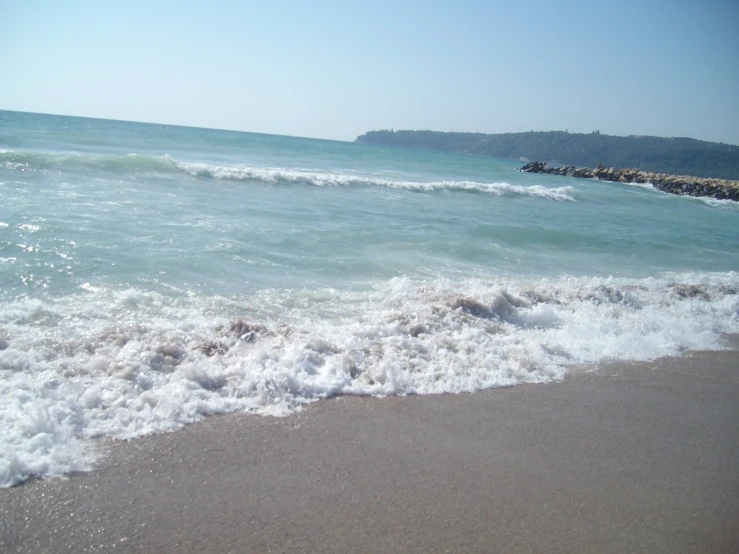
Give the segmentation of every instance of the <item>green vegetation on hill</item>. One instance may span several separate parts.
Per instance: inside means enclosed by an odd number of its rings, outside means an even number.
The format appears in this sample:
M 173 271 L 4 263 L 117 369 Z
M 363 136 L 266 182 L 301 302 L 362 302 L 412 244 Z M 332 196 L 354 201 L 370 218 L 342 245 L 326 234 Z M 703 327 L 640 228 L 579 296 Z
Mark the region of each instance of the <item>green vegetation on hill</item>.
M 681 174 L 739 180 L 739 146 L 708 142 L 687 138 L 665 138 L 649 136 L 631 136 L 627 137 L 603 135 L 598 132 L 587 134 L 580 134 L 561 131 L 491 134 L 401 130 L 397 131 L 371 131 L 357 138 L 357 142 L 381 145 L 425 149 L 492 157 L 533 160 L 592 168 L 599 164 L 607 167 L 630 168 L 662 173 Z

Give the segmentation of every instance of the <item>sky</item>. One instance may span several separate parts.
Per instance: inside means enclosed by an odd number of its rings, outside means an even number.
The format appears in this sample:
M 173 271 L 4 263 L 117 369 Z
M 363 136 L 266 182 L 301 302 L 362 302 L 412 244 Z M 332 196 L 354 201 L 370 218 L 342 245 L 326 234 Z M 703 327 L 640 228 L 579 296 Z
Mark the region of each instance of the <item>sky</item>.
M 619 135 L 647 135 L 688 137 L 739 145 L 739 0 L 547 1 L 543 0 L 309 1 L 75 1 L 0 0 L 0 109 L 184 125 L 350 141 L 368 130 L 407 129 L 492 133 L 561 130 Z

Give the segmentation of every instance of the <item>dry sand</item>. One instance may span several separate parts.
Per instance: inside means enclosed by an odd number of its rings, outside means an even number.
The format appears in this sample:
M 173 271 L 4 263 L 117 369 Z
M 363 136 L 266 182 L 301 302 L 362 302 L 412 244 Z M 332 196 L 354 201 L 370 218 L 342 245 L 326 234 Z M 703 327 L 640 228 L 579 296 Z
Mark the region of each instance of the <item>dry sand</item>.
M 645 364 L 608 365 L 593 373 L 572 374 L 563 383 L 521 386 L 472 394 L 377 399 L 345 398 L 319 402 L 293 417 L 278 419 L 241 414 L 212 418 L 172 434 L 153 436 L 132 442 L 106 442 L 107 454 L 95 471 L 65 479 L 38 481 L 0 492 L 0 551 L 7 552 L 576 552 L 739 552 L 739 351 L 702 353 Z

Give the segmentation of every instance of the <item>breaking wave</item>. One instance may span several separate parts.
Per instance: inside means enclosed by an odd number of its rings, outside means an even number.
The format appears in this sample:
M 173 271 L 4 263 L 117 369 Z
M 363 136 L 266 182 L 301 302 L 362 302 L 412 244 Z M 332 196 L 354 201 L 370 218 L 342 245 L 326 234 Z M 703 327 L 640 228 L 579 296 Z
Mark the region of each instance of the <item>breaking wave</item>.
M 268 168 L 233 165 L 215 165 L 206 163 L 178 161 L 168 156 L 151 156 L 138 154 L 97 156 L 74 153 L 30 153 L 14 151 L 0 152 L 0 167 L 10 170 L 26 172 L 81 171 L 99 171 L 134 177 L 144 174 L 152 174 L 194 177 L 200 179 L 239 181 L 272 184 L 295 184 L 321 187 L 334 186 L 357 187 L 381 187 L 421 192 L 450 191 L 461 191 L 485 193 L 497 196 L 540 198 L 559 201 L 576 201 L 576 190 L 570 186 L 548 188 L 540 185 L 524 186 L 500 182 L 490 183 L 470 181 L 414 181 L 396 180 L 345 173 L 299 168 Z
M 303 169 L 255 168 L 232 166 L 216 166 L 198 163 L 174 162 L 176 166 L 195 176 L 218 179 L 242 181 L 255 181 L 267 183 L 293 183 L 317 186 L 377 186 L 423 192 L 456 190 L 482 192 L 500 196 L 525 196 L 574 201 L 575 188 L 568 186 L 550 189 L 540 185 L 522 186 L 505 183 L 483 183 L 471 181 L 433 181 L 429 182 L 411 181 L 400 181 L 340 173 L 333 173 Z
M 171 431 L 209 415 L 245 410 L 261 414 L 286 415 L 315 400 L 338 395 L 389 395 L 453 393 L 562 379 L 568 367 L 611 360 L 644 360 L 694 349 L 721 349 L 720 333 L 739 333 L 739 274 L 674 275 L 658 279 L 565 278 L 509 281 L 393 279 L 367 290 L 264 290 L 248 298 L 169 296 L 137 289 L 118 290 L 86 286 L 80 292 L 55 300 L 22 299 L 4 305 L 0 318 L 0 486 L 11 486 L 32 477 L 88 470 L 96 455 L 88 439 L 99 437 L 132 438 L 155 432 Z
M 121 174 L 143 172 L 158 172 L 165 173 L 176 171 L 176 166 L 171 158 L 167 156 L 152 156 L 139 154 L 117 155 L 89 155 L 75 152 L 63 153 L 12 151 L 0 151 L 0 167 L 10 170 L 26 172 L 43 172 L 80 171 L 95 170 Z
M 641 188 L 659 193 L 660 194 L 669 197 L 675 197 L 687 199 L 702 203 L 714 208 L 729 210 L 739 210 L 739 202 L 728 199 L 718 199 L 710 197 L 698 196 L 694 196 L 687 194 L 678 195 L 661 190 L 650 183 L 638 183 L 632 182 L 630 183 L 623 183 L 624 185 L 634 187 Z

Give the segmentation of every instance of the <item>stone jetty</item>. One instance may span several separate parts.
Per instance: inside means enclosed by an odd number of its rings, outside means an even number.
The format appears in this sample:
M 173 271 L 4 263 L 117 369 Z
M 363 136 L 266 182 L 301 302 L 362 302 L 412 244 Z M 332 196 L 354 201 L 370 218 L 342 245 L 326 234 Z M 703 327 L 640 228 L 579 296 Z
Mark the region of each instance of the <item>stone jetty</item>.
M 713 178 L 704 178 L 682 175 L 673 175 L 643 171 L 636 169 L 625 169 L 605 168 L 599 165 L 595 169 L 566 166 L 555 167 L 543 162 L 531 162 L 519 169 L 524 172 L 547 174 L 586 178 L 593 178 L 611 182 L 651 184 L 655 188 L 664 192 L 680 195 L 698 196 L 739 201 L 739 181 L 735 181 Z

